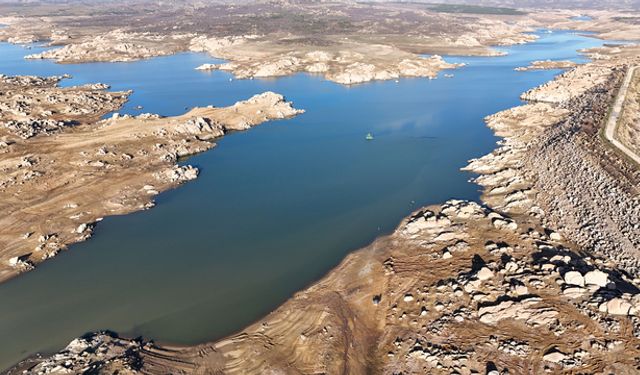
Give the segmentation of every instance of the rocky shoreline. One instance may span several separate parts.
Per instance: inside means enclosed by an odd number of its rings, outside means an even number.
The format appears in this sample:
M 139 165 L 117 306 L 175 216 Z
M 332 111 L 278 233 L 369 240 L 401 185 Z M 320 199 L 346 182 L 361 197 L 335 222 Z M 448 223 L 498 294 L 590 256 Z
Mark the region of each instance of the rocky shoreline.
M 227 60 L 225 64 L 205 64 L 202 68 L 227 70 L 240 79 L 276 77 L 300 73 L 320 74 L 326 79 L 345 85 L 404 77 L 437 77 L 439 71 L 457 67 L 442 60 L 438 55 L 496 56 L 502 53 L 493 47 L 529 43 L 537 38 L 531 33 L 540 28 L 589 30 L 606 39 L 622 39 L 640 36 L 640 28 L 632 22 L 624 22 L 624 12 L 591 11 L 589 21 L 577 21 L 572 18 L 580 13 L 568 10 L 532 10 L 513 15 L 471 14 L 461 15 L 432 12 L 412 4 L 380 3 L 292 4 L 287 1 L 260 6 L 258 14 L 249 6 L 217 5 L 201 6 L 204 15 L 208 9 L 214 16 L 194 22 L 193 9 L 182 9 L 180 4 L 158 11 L 164 15 L 158 20 L 137 9 L 127 9 L 122 18 L 111 19 L 116 13 L 105 4 L 105 13 L 85 16 L 77 22 L 70 22 L 69 17 L 57 16 L 41 17 L 41 10 L 25 16 L 28 7 L 15 11 L 11 6 L 0 20 L 6 27 L 0 29 L 0 40 L 22 45 L 44 40 L 52 49 L 29 55 L 27 59 L 52 59 L 60 63 L 105 62 L 125 62 L 191 51 L 207 53 L 213 57 Z M 517 70 L 552 69 L 569 69 L 576 65 L 568 61 L 537 61 Z M 237 19 L 253 19 L 251 28 L 237 25 Z M 289 14 L 272 25 L 271 14 Z M 162 19 L 173 16 L 174 26 L 169 29 Z M 316 28 L 303 27 L 319 18 Z M 297 24 L 301 18 L 308 21 Z M 95 16 L 99 22 L 91 22 Z
M 528 66 L 515 68 L 516 71 L 520 71 L 524 72 L 534 70 L 543 70 L 562 69 L 564 70 L 573 68 L 577 66 L 578 64 L 574 62 L 570 61 L 559 61 L 545 60 L 543 61 L 534 61 Z
M 528 43 L 536 39 L 531 33 L 534 29 L 521 16 L 472 18 L 478 21 L 467 26 L 447 27 L 452 23 L 460 25 L 470 23 L 468 17 L 413 9 L 410 5 L 341 3 L 328 5 L 326 10 L 322 4 L 291 4 L 285 2 L 269 4 L 267 8 L 304 18 L 325 17 L 332 21 L 321 22 L 322 31 L 299 28 L 296 23 L 282 25 L 282 30 L 273 30 L 269 13 L 257 15 L 244 13 L 243 8 L 222 6 L 214 11 L 218 17 L 207 22 L 220 22 L 220 13 L 227 13 L 239 17 L 267 18 L 265 26 L 252 28 L 252 32 L 238 32 L 232 16 L 228 29 L 221 27 L 214 32 L 204 32 L 192 26 L 193 13 L 183 22 L 190 26 L 167 29 L 163 22 L 161 30 L 157 30 L 156 21 L 145 17 L 132 21 L 130 25 L 120 25 L 121 20 L 112 20 L 118 27 L 89 24 L 82 27 L 64 17 L 27 17 L 7 16 L 0 19 L 7 27 L 0 29 L 0 40 L 19 44 L 45 40 L 52 48 L 43 52 L 27 55 L 26 59 L 52 59 L 59 63 L 108 62 L 124 62 L 191 51 L 207 53 L 215 58 L 226 59 L 226 63 L 218 65 L 209 64 L 208 68 L 227 70 L 240 79 L 276 77 L 300 73 L 319 74 L 331 81 L 346 85 L 356 84 L 376 80 L 388 80 L 403 77 L 423 77 L 434 79 L 443 69 L 454 69 L 460 65 L 445 62 L 438 54 L 455 54 L 493 56 L 502 54 L 493 47 Z M 179 25 L 182 10 L 174 8 Z M 346 29 L 330 27 L 334 21 Z
M 487 189 L 483 199 L 494 207 L 508 213 L 528 213 L 559 229 L 567 238 L 599 255 L 616 261 L 619 266 L 637 278 L 640 240 L 638 233 L 640 213 L 636 187 L 639 175 L 634 168 L 611 152 L 598 136 L 597 126 L 605 122 L 610 104 L 615 94 L 614 85 L 618 85 L 625 70 L 624 62 L 617 66 L 607 66 L 600 63 L 592 63 L 575 69 L 560 76 L 554 81 L 523 94 L 523 98 L 534 103 L 500 113 L 489 118 L 489 126 L 496 130 L 498 135 L 507 137 L 502 145 L 495 153 L 472 163 L 469 169 L 483 175 L 475 180 Z M 532 121 L 537 127 L 528 126 Z M 588 108 L 584 103 L 592 103 Z
M 138 340 L 116 339 L 105 333 L 90 335 L 51 357 L 28 360 L 8 372 L 49 373 L 57 371 L 111 373 L 116 370 L 126 373 L 387 373 L 482 374 L 575 372 L 633 374 L 640 370 L 640 281 L 638 277 L 639 219 L 638 184 L 640 172 L 606 145 L 598 135 L 625 69 L 634 59 L 601 60 L 574 68 L 548 83 L 522 95 L 530 103 L 487 117 L 487 123 L 502 139 L 493 153 L 470 162 L 467 169 L 479 174 L 475 181 L 484 188 L 483 204 L 453 200 L 438 206 L 422 208 L 403 221 L 395 232 L 350 255 L 320 281 L 298 293 L 272 313 L 237 334 L 216 342 L 190 347 L 164 347 Z
M 342 51 L 335 53 L 329 53 L 322 51 L 312 51 L 299 58 L 294 56 L 279 57 L 272 61 L 267 62 L 263 61 L 242 63 L 236 62 L 217 64 L 205 64 L 195 68 L 198 70 L 222 70 L 232 72 L 237 79 L 244 79 L 263 78 L 289 75 L 299 72 L 304 72 L 324 75 L 325 79 L 344 85 L 358 84 L 375 80 L 389 80 L 404 77 L 420 77 L 435 79 L 441 70 L 461 68 L 465 64 L 455 64 L 447 63 L 441 56 L 421 57 L 404 54 L 400 51 L 392 51 L 396 58 L 378 64 L 365 62 L 371 58 L 371 54 L 366 54 Z
M 106 216 L 124 214 L 152 207 L 155 195 L 197 177 L 198 169 L 189 165 L 177 165 L 177 159 L 215 147 L 215 140 L 231 131 L 245 130 L 269 120 L 288 118 L 304 112 L 296 109 L 279 94 L 266 92 L 224 108 L 195 108 L 180 116 L 170 117 L 148 114 L 133 116 L 116 114 L 102 121 L 100 117 L 121 107 L 129 93 L 106 92 L 103 85 L 58 88 L 59 77 L 46 78 L 0 76 L 0 83 L 0 151 L 0 171 L 0 209 L 4 214 L 0 219 L 0 282 L 32 269 L 39 263 L 53 257 L 69 245 L 91 237 L 94 226 Z

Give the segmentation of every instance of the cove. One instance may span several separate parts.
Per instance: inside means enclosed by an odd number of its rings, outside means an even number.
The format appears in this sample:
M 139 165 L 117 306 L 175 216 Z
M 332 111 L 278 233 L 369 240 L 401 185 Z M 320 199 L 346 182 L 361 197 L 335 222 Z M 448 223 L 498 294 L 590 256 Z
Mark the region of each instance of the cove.
M 491 151 L 497 140 L 483 122 L 484 116 L 520 104 L 519 94 L 554 77 L 559 71 L 514 72 L 514 68 L 545 59 L 584 61 L 576 50 L 602 45 L 602 41 L 570 32 L 552 32 L 541 32 L 537 42 L 503 49 L 507 56 L 489 58 L 447 57 L 448 62 L 467 62 L 468 66 L 453 72 L 454 78 L 405 79 L 346 87 L 306 74 L 266 80 L 236 80 L 224 72 L 199 72 L 194 67 L 213 60 L 205 55 L 188 53 L 131 63 L 103 63 L 60 65 L 47 61 L 26 61 L 21 57 L 42 49 L 34 45 L 30 51 L 18 46 L 0 44 L 0 74 L 73 75 L 64 85 L 100 82 L 110 84 L 113 90 L 135 90 L 121 113 L 139 113 L 135 106 L 142 105 L 143 111 L 175 116 L 190 107 L 208 105 L 225 106 L 267 90 L 281 93 L 307 113 L 290 120 L 275 121 L 245 132 L 228 135 L 212 150 L 183 161 L 202 168 L 198 180 L 158 196 L 156 208 L 126 216 L 109 217 L 99 224 L 92 239 L 74 246 L 34 270 L 0 286 L 0 370 L 33 353 L 58 350 L 75 337 L 90 331 L 109 329 L 124 335 L 143 335 L 161 342 L 191 344 L 219 338 L 237 331 L 262 316 L 335 266 L 347 253 L 371 242 L 375 237 L 391 232 L 402 219 L 420 206 L 442 202 L 450 198 L 478 200 L 479 188 L 467 180 L 472 176 L 459 170 L 468 160 Z M 367 132 L 375 134 L 375 141 L 365 141 Z

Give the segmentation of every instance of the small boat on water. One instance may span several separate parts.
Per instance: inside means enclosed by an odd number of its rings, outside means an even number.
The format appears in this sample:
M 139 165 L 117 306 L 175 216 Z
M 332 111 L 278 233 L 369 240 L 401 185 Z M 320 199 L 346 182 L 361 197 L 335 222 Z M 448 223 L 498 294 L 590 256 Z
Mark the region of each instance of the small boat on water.
M 367 140 L 373 140 L 374 138 L 373 134 L 371 133 L 367 133 L 366 137 L 364 138 Z

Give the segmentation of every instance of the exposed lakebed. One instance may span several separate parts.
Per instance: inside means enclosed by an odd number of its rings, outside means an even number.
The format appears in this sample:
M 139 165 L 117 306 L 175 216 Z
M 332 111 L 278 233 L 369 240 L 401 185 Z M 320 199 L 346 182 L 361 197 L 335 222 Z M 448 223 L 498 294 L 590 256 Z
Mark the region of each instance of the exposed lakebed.
M 174 115 L 184 112 L 186 107 L 230 104 L 267 90 L 280 93 L 308 112 L 294 119 L 272 122 L 246 132 L 227 135 L 214 150 L 185 161 L 203 169 L 199 179 L 158 197 L 155 209 L 121 217 L 109 217 L 99 224 L 92 240 L 74 246 L 32 272 L 0 285 L 0 370 L 35 352 L 59 349 L 71 339 L 88 331 L 108 329 L 127 335 L 143 335 L 164 342 L 188 344 L 217 338 L 238 330 L 268 312 L 297 290 L 323 275 L 349 252 L 392 230 L 404 216 L 420 206 L 453 198 L 478 199 L 480 189 L 467 181 L 471 175 L 458 171 L 468 160 L 493 150 L 496 139 L 483 122 L 483 117 L 518 104 L 521 92 L 551 79 L 559 71 L 515 72 L 514 68 L 544 59 L 581 61 L 578 49 L 601 45 L 601 41 L 567 32 L 543 33 L 537 42 L 505 49 L 507 56 L 492 58 L 467 58 L 447 57 L 447 61 L 469 63 L 450 78 L 386 81 L 346 87 L 304 74 L 268 80 L 229 80 L 232 76 L 223 72 L 199 72 L 192 68 L 213 60 L 203 54 L 182 54 L 131 63 L 60 65 L 47 61 L 23 61 L 22 56 L 36 51 L 1 43 L 0 74 L 60 75 L 69 72 L 74 78 L 63 82 L 66 86 L 100 81 L 111 85 L 113 90 L 135 90 L 122 112 L 135 114 L 140 104 L 145 112 Z M 364 140 L 368 132 L 374 133 L 374 141 Z

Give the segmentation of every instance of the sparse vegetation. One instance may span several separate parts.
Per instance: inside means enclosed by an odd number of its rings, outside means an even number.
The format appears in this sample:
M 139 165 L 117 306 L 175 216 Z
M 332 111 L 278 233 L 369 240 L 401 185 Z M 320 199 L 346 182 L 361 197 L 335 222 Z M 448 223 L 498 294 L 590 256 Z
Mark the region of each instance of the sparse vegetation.
M 611 19 L 617 22 L 620 22 L 628 24 L 632 24 L 635 25 L 640 24 L 640 17 L 634 16 L 630 16 L 626 17 L 614 17 Z
M 428 4 L 429 8 L 434 11 L 438 12 L 447 13 L 458 13 L 481 14 L 506 15 L 524 15 L 528 13 L 518 10 L 513 8 L 497 7 L 479 6 L 475 5 L 457 4 Z
M 505 15 L 524 15 L 528 13 L 514 8 L 487 6 L 461 4 L 439 4 L 401 1 L 397 3 L 407 3 L 420 4 L 435 12 L 446 13 L 473 14 Z

